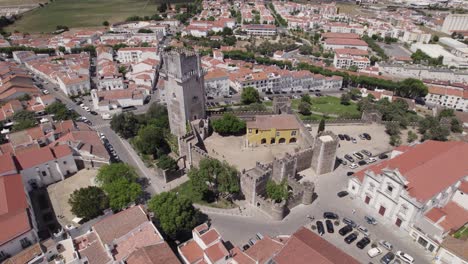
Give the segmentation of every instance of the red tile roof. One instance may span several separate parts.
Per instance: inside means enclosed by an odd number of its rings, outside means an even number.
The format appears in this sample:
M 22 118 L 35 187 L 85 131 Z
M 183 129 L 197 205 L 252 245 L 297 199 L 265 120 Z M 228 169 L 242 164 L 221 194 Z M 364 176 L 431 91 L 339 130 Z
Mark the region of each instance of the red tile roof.
M 468 211 L 466 210 L 455 202 L 448 202 L 448 204 L 441 208 L 434 208 L 428 211 L 425 216 L 433 222 L 437 224 L 445 230 L 443 231 L 457 230 L 468 222 Z
M 273 259 L 276 264 L 296 264 L 311 263 L 312 259 L 314 264 L 350 264 L 359 263 L 358 261 L 343 251 L 322 238 L 308 229 L 302 227 L 292 235 L 284 247 Z
M 203 242 L 208 246 L 217 240 L 221 238 L 220 234 L 218 233 L 216 229 L 212 229 L 207 232 L 202 234 L 200 237 Z
M 181 263 L 176 256 L 167 243 L 163 242 L 158 244 L 144 247 L 133 252 L 125 261 L 126 264 L 176 264 Z
M 209 247 L 204 251 L 209 260 L 211 260 L 212 263 L 215 263 L 219 261 L 220 260 L 225 259 L 228 255 L 229 257 L 229 253 L 225 247 L 222 241 L 218 241 L 218 242 Z
M 26 169 L 34 167 L 38 165 L 46 163 L 55 160 L 55 159 L 51 150 L 49 147 L 42 147 L 44 148 L 34 149 L 30 149 L 20 153 L 17 153 L 16 158 L 16 159 L 23 170 Z
M 322 33 L 321 37 L 325 39 L 330 38 L 336 38 L 353 39 L 360 39 L 360 37 L 358 34 L 352 33 L 346 33 L 330 32 L 329 32 Z
M 69 146 L 64 144 L 60 145 L 58 145 L 53 147 L 52 149 L 55 157 L 58 158 L 62 158 L 67 156 L 72 155 L 72 152 Z
M 459 187 L 458 186 L 458 190 L 462 191 L 464 194 L 468 194 L 468 181 L 463 181 Z
M 137 227 L 145 222 L 149 221 L 145 211 L 141 206 L 135 206 L 120 212 L 116 214 L 105 218 L 100 221 L 93 226 L 93 228 L 98 235 L 103 244 L 111 244 L 113 240 L 121 237 L 125 235 Z
M 284 246 L 284 244 L 270 238 L 271 237 L 265 236 L 264 238 L 256 243 L 251 247 L 247 250 L 245 252 L 246 255 L 255 260 L 259 263 L 264 263 L 274 255 L 278 253 Z
M 2 175 L 6 173 L 9 174 L 10 171 L 16 172 L 16 170 L 17 170 L 12 156 L 11 153 L 7 153 L 3 155 L 0 155 L 0 175 Z
M 423 202 L 428 200 L 459 180 L 463 178 L 468 170 L 468 162 L 460 162 L 460 157 L 468 157 L 468 143 L 462 142 L 442 142 L 430 140 L 412 147 L 404 153 L 396 157 L 371 166 L 354 174 L 362 183 L 366 171 L 372 171 L 377 174 L 381 173 L 382 169 L 397 169 L 408 181 L 407 190 L 409 195 Z M 444 164 L 444 166 L 439 165 Z
M 323 41 L 328 45 L 343 45 L 362 46 L 368 46 L 366 42 L 362 40 L 358 39 L 353 39 L 335 38 L 330 38 Z
M 31 229 L 27 209 L 28 209 L 28 205 L 24 188 L 22 181 L 21 175 L 17 174 L 13 174 L 15 175 L 1 176 L 0 180 L 0 246 L 20 235 L 25 233 Z
M 202 259 L 203 257 L 203 251 L 199 245 L 194 240 L 190 240 L 184 244 L 179 247 L 180 254 L 189 262 L 187 263 L 196 263 Z

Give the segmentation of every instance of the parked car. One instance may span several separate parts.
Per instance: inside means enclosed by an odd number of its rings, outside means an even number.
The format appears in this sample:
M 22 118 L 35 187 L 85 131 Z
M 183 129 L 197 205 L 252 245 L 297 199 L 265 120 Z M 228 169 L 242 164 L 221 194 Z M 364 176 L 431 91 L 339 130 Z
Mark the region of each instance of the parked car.
M 350 135 L 345 134 L 343 135 L 346 140 L 346 141 L 350 141 L 352 139 L 348 136 Z
M 367 214 L 364 218 L 368 224 L 376 225 L 377 223 L 376 219 L 374 217 L 370 216 L 367 216 Z
M 365 140 L 366 139 L 364 135 L 362 134 L 360 134 L 358 135 L 361 140 Z
M 371 136 L 367 133 L 363 133 L 363 135 L 367 140 L 371 140 Z
M 337 160 L 340 164 L 345 165 L 347 165 L 347 161 L 344 160 L 340 158 L 337 158 Z
M 345 140 L 345 138 L 342 134 L 338 134 L 339 139 L 341 140 Z
M 362 153 L 370 157 L 372 156 L 372 153 L 370 151 L 366 150 L 361 150 L 361 154 Z
M 356 246 L 361 249 L 363 249 L 370 243 L 370 239 L 367 237 L 362 238 L 360 241 L 357 242 Z
M 349 235 L 343 240 L 348 244 L 351 244 L 353 242 L 357 239 L 358 235 L 357 235 L 354 233 L 353 233 Z
M 359 161 L 358 164 L 359 166 L 363 166 L 367 164 L 367 161 L 363 160 Z
M 353 137 L 351 139 L 352 143 L 357 144 L 357 140 Z
M 331 220 L 326 220 L 325 224 L 326 223 L 327 232 L 330 233 L 334 233 L 334 229 L 333 224 Z
M 358 165 L 354 163 L 350 164 L 349 167 L 350 169 L 354 169 L 358 168 Z
M 352 220 L 348 218 L 343 218 L 342 221 L 346 224 L 354 228 L 357 227 L 357 224 Z
M 337 196 L 341 198 L 347 196 L 349 193 L 346 191 L 341 191 L 337 193 Z
M 397 251 L 395 255 L 400 259 L 404 261 L 406 263 L 410 263 L 408 264 L 414 263 L 414 258 L 408 254 L 401 251 Z
M 355 152 L 352 154 L 360 160 L 363 160 L 364 158 L 364 157 L 361 153 L 357 152 Z
M 373 163 L 377 161 L 375 158 L 371 157 L 367 159 L 366 162 L 369 163 Z
M 368 229 L 361 225 L 360 224 L 357 228 L 357 230 L 366 236 L 369 236 L 369 232 Z
M 355 174 L 353 173 L 355 172 L 349 171 L 347 172 L 347 176 L 351 176 Z
M 48 95 L 50 92 L 47 90 L 42 90 L 43 94 Z
M 355 162 L 355 160 L 349 155 L 347 154 L 343 157 L 350 162 Z
M 90 111 L 90 114 L 94 115 L 98 115 L 98 113 L 94 111 Z
M 323 217 L 327 219 L 339 219 L 338 215 L 332 212 L 324 212 Z
M 388 157 L 389 156 L 385 154 L 381 154 L 377 157 L 379 157 L 379 159 L 387 159 Z
M 386 249 L 389 251 L 392 251 L 393 249 L 393 245 L 387 241 L 383 240 L 380 240 L 379 243 L 381 245 Z
M 316 221 L 317 230 L 319 235 L 323 235 L 325 233 L 323 223 L 320 221 Z
M 260 240 L 261 240 L 265 237 L 260 233 L 256 233 L 256 237 Z
M 371 248 L 367 253 L 370 258 L 373 258 L 381 254 L 382 254 L 383 250 L 378 247 L 374 247 L 376 248 Z
M 346 235 L 354 229 L 350 226 L 349 225 L 345 225 L 345 226 L 341 228 L 338 232 L 340 235 L 344 236 Z
M 380 260 L 380 263 L 383 264 L 388 264 L 392 262 L 395 258 L 395 254 L 391 253 L 393 252 L 389 252 L 383 256 Z

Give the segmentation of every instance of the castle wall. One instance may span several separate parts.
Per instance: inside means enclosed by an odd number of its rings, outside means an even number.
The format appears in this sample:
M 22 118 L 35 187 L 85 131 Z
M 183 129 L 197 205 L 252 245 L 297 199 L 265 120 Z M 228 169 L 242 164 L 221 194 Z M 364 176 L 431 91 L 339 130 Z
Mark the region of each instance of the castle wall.
M 333 171 L 336 160 L 336 154 L 339 142 L 338 137 L 330 131 L 326 131 L 321 133 L 317 137 L 315 142 L 313 154 L 312 159 L 312 166 L 315 170 L 316 174 L 320 175 L 328 173 Z
M 299 172 L 307 169 L 311 167 L 312 162 L 313 150 L 312 148 L 307 148 L 309 149 L 302 150 L 294 154 L 295 158 L 296 156 L 297 163 L 296 168 L 297 172 Z
M 297 163 L 296 159 L 288 153 L 287 152 L 285 157 L 280 159 L 275 158 L 273 162 L 272 180 L 276 182 L 276 183 L 280 183 L 284 180 L 290 178 L 294 178 L 295 175 L 297 171 L 296 167 Z
M 295 117 L 300 125 L 299 128 L 299 133 L 300 137 L 302 140 L 302 146 L 306 147 L 305 148 L 314 146 L 314 138 L 311 134 L 309 130 L 305 126 L 302 120 L 296 115 L 295 116 Z

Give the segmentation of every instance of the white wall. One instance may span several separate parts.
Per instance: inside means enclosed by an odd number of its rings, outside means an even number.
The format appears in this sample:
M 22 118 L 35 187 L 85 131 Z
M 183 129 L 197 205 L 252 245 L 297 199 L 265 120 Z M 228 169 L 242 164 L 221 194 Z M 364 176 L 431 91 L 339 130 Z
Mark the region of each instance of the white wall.
M 31 241 L 31 245 L 35 244 L 38 240 L 36 232 L 33 228 L 31 230 L 8 242 L 0 246 L 0 252 L 2 252 L 11 256 L 13 256 L 22 251 L 23 249 L 21 242 L 22 239 L 27 239 L 30 243 Z

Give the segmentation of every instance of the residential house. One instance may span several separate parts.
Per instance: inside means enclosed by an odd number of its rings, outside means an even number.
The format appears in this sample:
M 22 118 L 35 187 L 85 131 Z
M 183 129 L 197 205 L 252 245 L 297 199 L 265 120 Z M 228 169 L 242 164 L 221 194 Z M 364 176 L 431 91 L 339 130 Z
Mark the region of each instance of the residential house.
M 207 72 L 207 73 L 204 77 L 206 95 L 209 97 L 217 97 L 228 96 L 230 93 L 230 86 L 229 75 L 226 71 L 219 69 L 215 69 Z
M 468 90 L 465 90 L 457 88 L 447 87 L 433 86 L 429 86 L 429 91 L 425 98 L 426 103 L 430 106 L 439 106 L 461 111 L 468 112 Z
M 297 143 L 300 139 L 299 130 L 300 125 L 294 115 L 256 115 L 254 121 L 247 122 L 247 133 L 246 144 L 249 146 L 267 145 L 274 144 Z

